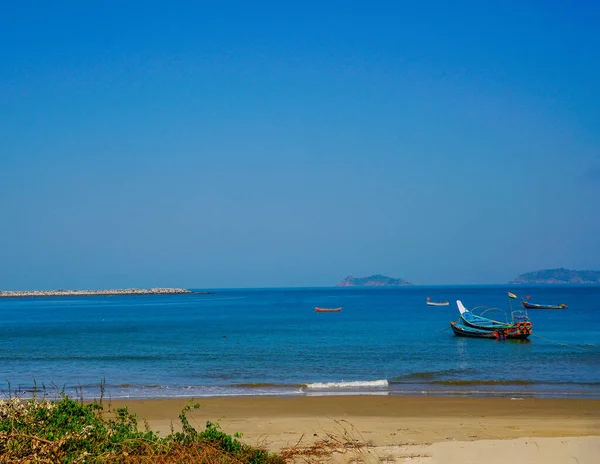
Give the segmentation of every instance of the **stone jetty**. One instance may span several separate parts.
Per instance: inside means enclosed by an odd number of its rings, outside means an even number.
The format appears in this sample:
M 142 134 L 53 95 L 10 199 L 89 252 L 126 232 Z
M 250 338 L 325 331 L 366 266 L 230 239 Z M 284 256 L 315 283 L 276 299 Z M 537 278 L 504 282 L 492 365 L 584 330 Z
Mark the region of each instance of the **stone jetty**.
M 193 292 L 187 289 L 179 288 L 152 288 L 148 289 L 132 288 L 126 289 L 114 289 L 92 290 L 44 290 L 22 291 L 0 291 L 0 298 L 35 297 L 79 296 L 111 296 L 134 295 L 185 294 L 200 293 L 211 293 L 209 292 Z

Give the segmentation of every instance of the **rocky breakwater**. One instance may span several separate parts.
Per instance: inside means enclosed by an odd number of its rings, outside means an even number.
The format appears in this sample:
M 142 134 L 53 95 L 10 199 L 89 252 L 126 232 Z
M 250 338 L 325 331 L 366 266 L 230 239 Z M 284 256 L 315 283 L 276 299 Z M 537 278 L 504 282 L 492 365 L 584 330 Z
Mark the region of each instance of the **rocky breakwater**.
M 126 289 L 113 289 L 91 290 L 43 290 L 21 291 L 0 291 L 0 298 L 36 297 L 78 296 L 111 296 L 134 295 L 148 295 L 171 294 L 181 294 L 204 293 L 209 292 L 193 292 L 187 289 L 177 288 L 152 288 L 148 289 L 132 288 Z

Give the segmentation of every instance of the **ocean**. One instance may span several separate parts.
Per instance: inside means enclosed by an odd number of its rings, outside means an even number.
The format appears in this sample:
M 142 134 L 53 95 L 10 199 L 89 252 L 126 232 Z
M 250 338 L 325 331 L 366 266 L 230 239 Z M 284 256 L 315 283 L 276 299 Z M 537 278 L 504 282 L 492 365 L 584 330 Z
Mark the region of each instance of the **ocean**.
M 600 398 L 600 286 L 482 286 L 418 287 L 364 288 L 217 289 L 214 294 L 0 299 L 0 393 L 4 396 L 63 393 L 84 398 L 149 398 L 266 395 L 445 395 Z M 457 298 L 470 308 L 484 305 L 504 309 L 521 309 L 519 301 L 507 299 L 508 290 L 537 303 L 569 305 L 565 310 L 529 310 L 534 335 L 527 341 L 456 338 L 449 328 L 449 322 L 458 318 Z M 451 301 L 447 307 L 426 307 L 426 298 Z M 314 307 L 343 307 L 338 313 L 316 313 Z

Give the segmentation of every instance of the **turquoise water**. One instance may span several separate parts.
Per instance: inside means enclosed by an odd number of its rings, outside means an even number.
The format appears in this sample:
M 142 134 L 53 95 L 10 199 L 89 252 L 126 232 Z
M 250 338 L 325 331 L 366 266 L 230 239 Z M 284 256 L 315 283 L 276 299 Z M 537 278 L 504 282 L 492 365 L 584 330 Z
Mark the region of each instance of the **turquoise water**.
M 3 394 L 30 395 L 34 387 L 48 391 L 62 390 L 89 398 L 100 396 L 100 382 L 105 381 L 106 395 L 113 397 L 158 397 L 239 395 L 420 394 L 600 397 L 600 286 L 553 286 L 527 287 L 475 286 L 465 287 L 342 288 L 217 290 L 217 294 L 0 299 L 0 378 Z M 509 309 L 508 290 L 531 297 L 531 302 L 552 304 L 567 303 L 566 310 L 529 310 L 535 335 L 527 342 L 456 338 L 449 329 L 449 321 L 458 319 L 455 299 L 461 299 L 467 308 L 483 305 Z M 452 302 L 448 307 L 427 307 L 425 297 Z M 344 307 L 340 313 L 316 313 L 313 307 Z M 520 304 L 511 300 L 515 310 Z

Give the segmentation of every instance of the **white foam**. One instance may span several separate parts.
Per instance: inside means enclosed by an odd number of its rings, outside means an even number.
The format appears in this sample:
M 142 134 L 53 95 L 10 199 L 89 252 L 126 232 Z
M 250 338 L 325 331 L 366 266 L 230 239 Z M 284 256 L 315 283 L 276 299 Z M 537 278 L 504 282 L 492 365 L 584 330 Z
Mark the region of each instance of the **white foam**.
M 329 391 L 315 390 L 306 392 L 305 396 L 310 397 L 340 396 L 383 396 L 390 395 L 390 391 L 366 391 L 362 390 L 350 391 Z
M 306 388 L 311 389 L 322 389 L 345 388 L 368 388 L 379 387 L 379 388 L 388 386 L 388 382 L 385 378 L 381 380 L 367 381 L 354 381 L 348 382 L 340 381 L 342 382 L 311 383 L 306 385 Z

